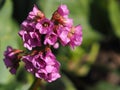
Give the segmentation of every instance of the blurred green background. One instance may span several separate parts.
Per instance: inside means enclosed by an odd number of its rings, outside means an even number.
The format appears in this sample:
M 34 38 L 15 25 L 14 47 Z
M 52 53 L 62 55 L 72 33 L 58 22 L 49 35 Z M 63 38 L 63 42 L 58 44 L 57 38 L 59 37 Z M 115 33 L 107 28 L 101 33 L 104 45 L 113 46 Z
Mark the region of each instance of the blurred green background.
M 47 83 L 43 82 L 43 84 L 40 89 L 41 90 L 49 90 L 47 89 L 54 90 L 120 90 L 120 0 L 0 0 L 0 90 L 28 90 L 34 80 L 34 77 L 30 74 L 24 70 L 23 64 L 21 62 L 21 66 L 17 73 L 17 75 L 11 75 L 8 70 L 5 66 L 3 62 L 3 53 L 8 45 L 13 46 L 11 47 L 23 49 L 22 42 L 22 41 L 17 33 L 20 29 L 20 25 L 25 18 L 26 18 L 29 11 L 31 11 L 34 4 L 37 4 L 40 9 L 41 10 L 45 13 L 46 17 L 51 18 L 52 14 L 57 8 L 60 4 L 65 4 L 69 7 L 70 13 L 69 17 L 74 19 L 74 23 L 75 25 L 80 24 L 83 28 L 83 41 L 82 45 L 73 50 L 67 47 L 61 47 L 57 50 L 53 51 L 56 53 L 57 58 L 61 63 L 61 70 L 62 78 L 52 83 Z

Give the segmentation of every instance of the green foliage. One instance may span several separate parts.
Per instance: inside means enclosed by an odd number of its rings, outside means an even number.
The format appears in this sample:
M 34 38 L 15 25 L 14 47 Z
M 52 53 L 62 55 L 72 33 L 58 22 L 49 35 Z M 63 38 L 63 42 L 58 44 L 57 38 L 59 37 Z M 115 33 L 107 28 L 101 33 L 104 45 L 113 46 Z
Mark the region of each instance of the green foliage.
M 113 25 L 114 32 L 116 35 L 116 36 L 120 38 L 120 6 L 119 8 L 120 5 L 118 1 L 116 0 L 109 0 L 109 2 L 107 3 L 109 3 L 108 7 L 109 15 L 111 21 L 112 27 Z
M 107 82 L 103 81 L 99 82 L 95 87 L 91 88 L 88 89 L 90 90 L 120 90 L 120 86 L 113 85 Z
M 91 6 L 94 2 L 98 4 L 100 8 L 104 10 L 109 16 L 108 20 L 111 25 L 112 29 L 111 28 L 109 32 L 115 32 L 110 34 L 111 35 L 115 36 L 115 38 L 120 38 L 120 5 L 119 1 L 115 0 L 97 0 L 99 1 L 93 0 L 37 0 L 37 4 L 44 13 L 45 13 L 46 17 L 51 18 L 52 14 L 60 4 L 66 4 L 68 7 L 70 11 L 70 18 L 73 18 L 75 25 L 80 24 L 83 28 L 83 42 L 81 46 L 76 48 L 73 50 L 67 47 L 63 47 L 65 48 L 60 47 L 59 50 L 56 50 L 57 54 L 57 58 L 61 63 L 61 70 L 65 70 L 70 73 L 74 76 L 81 77 L 85 77 L 89 72 L 91 68 L 91 67 L 95 62 L 100 49 L 100 41 L 105 40 L 107 36 L 106 36 L 98 30 L 96 30 L 90 22 L 91 14 Z M 29 74 L 22 71 L 23 67 L 21 67 L 16 76 L 12 76 L 6 68 L 4 64 L 3 59 L 4 58 L 3 54 L 6 49 L 7 46 L 9 45 L 15 48 L 20 48 L 24 47 L 20 44 L 22 43 L 18 35 L 19 27 L 15 20 L 12 18 L 13 10 L 13 5 L 12 1 L 15 1 L 13 0 L 5 0 L 5 2 L 1 7 L 2 1 L 0 0 L 0 77 L 1 75 L 0 84 L 0 90 L 27 90 L 33 81 L 33 77 Z M 52 84 L 47 84 L 49 88 L 48 89 L 52 88 L 52 90 L 59 90 L 57 89 L 61 85 L 63 85 L 59 83 L 62 82 L 65 86 L 64 90 L 76 90 L 75 87 L 71 81 L 69 77 L 68 79 L 67 76 L 63 75 L 60 82 L 58 81 Z M 109 84 L 109 83 L 103 81 L 98 83 L 93 87 L 89 87 L 88 90 L 119 90 L 120 88 L 119 86 Z M 33 6 L 33 5 L 29 4 L 32 6 L 27 5 L 30 7 L 24 7 L 26 8 L 22 14 L 22 10 L 25 8 L 21 5 L 17 5 L 20 6 L 18 10 L 20 10 L 19 14 L 21 14 L 21 18 L 17 17 L 17 18 L 22 19 L 26 16 L 22 15 L 29 8 Z M 28 6 L 23 2 L 25 1 L 21 1 L 24 5 Z M 36 1 L 32 0 L 31 3 L 35 2 Z M 101 24 L 102 28 L 103 27 L 105 26 Z M 53 87 L 49 87 L 49 85 L 51 86 Z M 93 19 L 95 19 L 94 16 Z M 96 11 L 97 13 L 97 8 Z
M 0 83 L 4 83 L 8 82 L 11 77 L 10 73 L 9 72 L 6 68 L 3 62 L 3 54 L 6 49 L 6 48 L 8 45 L 12 46 L 16 48 L 18 47 L 18 37 L 17 32 L 19 28 L 18 27 L 16 23 L 15 22 L 11 17 L 12 13 L 12 8 L 13 10 L 11 0 L 7 0 L 5 3 L 5 4 L 1 10 L 0 11 L 0 75 L 2 78 L 0 79 Z
M 69 79 L 70 78 L 67 78 L 63 73 L 61 79 L 58 80 L 52 83 L 48 83 L 46 86 L 46 90 L 50 89 L 51 90 L 76 90 L 76 89 L 73 84 Z

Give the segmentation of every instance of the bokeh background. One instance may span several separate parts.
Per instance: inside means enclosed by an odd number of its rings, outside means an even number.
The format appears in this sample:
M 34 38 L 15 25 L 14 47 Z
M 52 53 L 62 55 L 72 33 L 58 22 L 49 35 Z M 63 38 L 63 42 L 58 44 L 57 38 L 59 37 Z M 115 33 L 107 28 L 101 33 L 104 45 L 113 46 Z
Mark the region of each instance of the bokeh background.
M 29 11 L 31 11 L 34 4 L 37 4 L 40 10 L 41 10 L 45 13 L 46 17 L 51 18 L 52 14 L 57 8 L 60 4 L 65 4 L 69 7 L 70 13 L 69 17 L 74 19 L 74 23 L 75 25 L 80 24 L 83 28 L 83 41 L 82 45 L 78 47 L 74 50 L 72 50 L 68 47 L 61 47 L 57 50 L 53 50 L 56 54 L 57 58 L 61 63 L 61 70 L 62 78 L 52 83 L 47 83 L 43 81 L 42 85 L 41 85 L 39 90 L 120 90 L 120 0 L 0 0 L 0 90 L 26 90 L 30 87 L 34 80 L 34 78 L 30 73 L 26 72 L 24 68 L 22 63 L 16 75 L 11 75 L 8 70 L 5 66 L 3 61 L 4 55 L 3 57 L 3 52 L 5 51 L 7 46 L 9 45 L 15 48 L 24 49 L 23 46 L 22 41 L 17 33 L 20 29 L 20 25 L 25 18 L 26 18 Z

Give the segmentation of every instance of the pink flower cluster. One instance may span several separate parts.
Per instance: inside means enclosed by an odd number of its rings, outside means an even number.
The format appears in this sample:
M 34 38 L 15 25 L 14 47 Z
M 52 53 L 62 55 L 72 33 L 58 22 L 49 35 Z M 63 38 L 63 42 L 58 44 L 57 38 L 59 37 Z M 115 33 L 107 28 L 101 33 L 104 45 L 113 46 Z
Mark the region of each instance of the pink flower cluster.
M 64 46 L 68 45 L 72 48 L 73 48 L 80 45 L 82 41 L 82 27 L 80 25 L 74 26 L 73 25 L 73 21 L 72 19 L 68 17 L 69 13 L 69 10 L 68 10 L 66 5 L 60 5 L 56 11 L 54 12 L 52 17 L 51 20 L 47 19 L 43 13 L 35 6 L 34 5 L 33 11 L 30 12 L 27 18 L 22 24 L 21 31 L 20 30 L 19 34 L 22 38 L 24 42 L 24 47 L 25 47 L 30 50 L 31 50 L 36 47 L 40 47 L 44 45 L 49 45 L 54 46 L 59 42 Z
M 44 52 L 35 53 L 35 55 L 31 55 L 23 56 L 23 61 L 24 61 L 26 65 L 25 66 L 27 70 L 27 71 L 32 73 L 38 78 L 44 78 L 46 81 L 51 82 L 55 80 L 60 77 L 60 75 L 58 71 L 60 66 L 59 62 L 57 61 L 55 56 L 54 55 L 51 51 L 52 50 L 46 50 L 48 51 Z
M 29 13 L 27 18 L 23 22 L 21 25 L 21 30 L 19 31 L 19 35 L 20 35 L 23 41 L 24 47 L 28 49 L 31 52 L 28 54 L 22 54 L 20 53 L 24 51 L 18 50 L 15 49 L 15 50 L 10 47 L 8 47 L 4 54 L 5 58 L 4 61 L 7 67 L 9 67 L 12 74 L 15 74 L 17 69 L 18 68 L 20 59 L 25 63 L 25 67 L 27 71 L 33 74 L 38 78 L 44 79 L 45 80 L 49 82 L 55 81 L 57 79 L 61 77 L 59 73 L 60 64 L 56 59 L 55 55 L 52 53 L 51 48 L 52 47 L 57 49 L 58 48 L 60 43 L 63 46 L 69 46 L 73 49 L 77 46 L 81 45 L 82 41 L 82 28 L 80 25 L 74 26 L 73 24 L 73 20 L 67 15 L 69 15 L 69 11 L 66 5 L 60 5 L 56 11 L 52 14 L 52 18 L 50 19 L 46 18 L 43 12 L 42 12 L 38 9 L 36 5 L 34 5 L 33 10 L 30 12 Z M 17 53 L 14 52 L 18 51 L 17 52 Z

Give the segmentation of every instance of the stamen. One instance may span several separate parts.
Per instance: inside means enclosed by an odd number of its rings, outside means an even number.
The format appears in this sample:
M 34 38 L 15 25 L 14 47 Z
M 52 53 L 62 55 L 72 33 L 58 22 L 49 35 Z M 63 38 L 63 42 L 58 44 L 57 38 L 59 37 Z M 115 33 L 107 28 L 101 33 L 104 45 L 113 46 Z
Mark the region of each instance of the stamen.
M 49 27 L 49 23 L 45 22 L 44 24 L 43 22 L 43 27 Z

